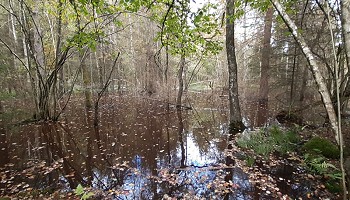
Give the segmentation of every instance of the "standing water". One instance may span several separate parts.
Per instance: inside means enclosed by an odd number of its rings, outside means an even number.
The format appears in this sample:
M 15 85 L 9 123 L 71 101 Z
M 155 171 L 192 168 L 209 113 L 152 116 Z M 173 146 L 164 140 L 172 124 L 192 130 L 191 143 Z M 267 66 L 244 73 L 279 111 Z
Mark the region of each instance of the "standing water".
M 99 118 L 100 122 L 97 127 L 93 125 L 93 112 L 85 110 L 83 106 L 73 102 L 60 121 L 56 123 L 45 122 L 14 127 L 1 134 L 2 144 L 8 144 L 3 146 L 0 164 L 0 172 L 1 178 L 0 189 L 1 195 L 16 195 L 25 198 L 29 195 L 36 197 L 42 195 L 55 193 L 73 195 L 73 191 L 80 184 L 87 190 L 91 191 L 97 199 L 160 199 L 169 197 L 180 198 L 202 198 L 221 199 L 225 197 L 231 199 L 259 199 L 247 175 L 240 168 L 226 165 L 227 130 L 228 124 L 226 104 L 222 102 L 216 104 L 200 103 L 194 105 L 192 110 L 177 111 L 166 103 L 154 100 L 122 97 L 111 97 L 101 103 Z M 228 171 L 232 172 L 228 181 L 226 176 Z

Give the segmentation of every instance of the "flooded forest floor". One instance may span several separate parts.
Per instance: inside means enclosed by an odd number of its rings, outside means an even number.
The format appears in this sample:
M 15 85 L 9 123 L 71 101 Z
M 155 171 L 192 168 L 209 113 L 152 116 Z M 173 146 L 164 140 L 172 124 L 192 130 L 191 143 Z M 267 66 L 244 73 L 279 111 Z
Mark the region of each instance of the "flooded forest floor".
M 93 126 L 93 111 L 85 110 L 83 97 L 72 98 L 66 110 L 58 122 L 41 122 L 18 124 L 3 117 L 0 140 L 0 199 L 182 199 L 340 199 L 341 192 L 337 156 L 324 156 L 321 150 L 312 151 L 313 145 L 308 149 L 306 143 L 316 136 L 332 141 L 334 140 L 330 129 L 325 127 L 312 128 L 285 125 L 274 121 L 271 126 L 263 129 L 251 129 L 234 137 L 228 136 L 228 110 L 226 98 L 194 97 L 190 101 L 186 101 L 184 109 L 177 111 L 174 104 L 150 98 L 123 96 L 111 96 L 102 99 L 99 110 L 99 125 Z M 231 142 L 233 148 L 227 148 Z M 344 132 L 349 129 L 345 125 Z M 10 105 L 5 109 L 10 110 Z

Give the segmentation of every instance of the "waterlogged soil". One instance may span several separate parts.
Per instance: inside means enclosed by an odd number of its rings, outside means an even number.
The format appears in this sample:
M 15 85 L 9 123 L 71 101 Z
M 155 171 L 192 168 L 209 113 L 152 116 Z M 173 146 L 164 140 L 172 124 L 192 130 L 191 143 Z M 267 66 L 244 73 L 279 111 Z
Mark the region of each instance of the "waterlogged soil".
M 228 111 L 226 99 L 197 99 L 191 103 L 192 110 L 177 111 L 172 104 L 149 98 L 111 96 L 102 100 L 98 115 L 99 123 L 94 127 L 94 112 L 85 109 L 81 98 L 73 98 L 59 122 L 40 122 L 17 126 L 5 126 L 1 127 L 0 178 L 0 196 L 12 199 L 78 199 L 84 195 L 94 199 L 261 199 L 337 199 L 338 195 L 329 193 L 324 186 L 322 178 L 308 174 L 301 165 L 302 159 L 297 155 L 292 153 L 283 157 L 272 155 L 267 159 L 257 158 L 254 166 L 249 167 L 242 156 L 246 153 L 235 145 L 228 151 Z M 78 195 L 75 191 L 79 184 L 83 186 L 83 190 Z

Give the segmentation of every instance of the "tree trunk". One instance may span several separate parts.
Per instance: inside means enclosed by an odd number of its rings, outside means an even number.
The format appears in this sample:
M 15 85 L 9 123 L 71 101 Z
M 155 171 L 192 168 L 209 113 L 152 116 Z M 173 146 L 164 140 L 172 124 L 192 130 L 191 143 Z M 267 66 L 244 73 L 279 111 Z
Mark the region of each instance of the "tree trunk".
M 268 114 L 268 101 L 269 83 L 268 85 L 270 63 L 271 47 L 270 43 L 271 39 L 272 20 L 273 16 L 273 9 L 272 7 L 267 10 L 265 17 L 264 35 L 262 45 L 263 46 L 261 56 L 261 70 L 260 85 L 259 92 L 258 107 L 257 122 L 257 126 L 262 126 L 267 122 Z
M 85 60 L 86 56 L 87 55 L 80 51 L 79 56 L 82 72 L 83 82 L 84 86 L 85 104 L 85 105 L 87 109 L 91 109 L 92 107 L 92 102 L 91 85 L 91 75 L 90 70 L 86 64 Z
M 349 71 L 350 67 L 350 0 L 342 0 L 341 3 L 341 15 L 342 29 L 344 44 L 345 47 L 346 59 L 347 68 Z M 343 199 L 347 199 L 348 194 L 347 193 L 350 189 L 350 184 L 348 181 L 347 191 L 346 189 L 345 176 L 344 172 L 342 175 L 343 181 L 343 187 L 345 187 L 343 191 Z M 350 174 L 349 167 L 346 167 L 346 171 L 348 180 L 349 182 L 350 177 L 349 172 Z M 341 155 L 341 163 L 345 162 L 344 161 L 342 153 Z M 346 88 L 350 88 L 350 82 L 349 80 Z M 344 168 L 344 164 L 341 164 L 342 170 L 343 172 Z M 341 149 L 341 153 L 343 152 L 343 148 L 341 145 L 340 151 Z M 341 139 L 341 144 L 342 146 L 343 142 Z
M 47 68 L 46 68 L 44 47 L 42 33 L 43 35 L 42 30 L 40 26 L 40 23 L 37 23 L 40 21 L 40 17 L 38 13 L 39 6 L 37 5 L 34 12 L 32 19 L 34 23 L 33 32 L 33 44 L 31 45 L 32 50 L 34 50 L 31 54 L 32 59 L 33 57 L 38 83 L 38 91 L 39 118 L 45 120 L 50 119 L 50 106 L 49 101 L 50 89 L 48 86 L 46 81 L 48 76 L 47 75 Z
M 278 0 L 270 0 L 289 29 L 297 42 L 300 46 L 302 51 L 306 58 L 309 64 L 310 70 L 312 73 L 318 87 L 319 93 L 320 93 L 326 110 L 328 115 L 329 121 L 334 132 L 337 143 L 339 144 L 339 133 L 338 128 L 337 117 L 331 100 L 330 93 L 326 85 L 324 78 L 321 73 L 320 68 L 316 60 L 309 47 L 306 43 L 304 37 L 298 32 L 298 28 L 285 11 L 282 7 Z
M 238 66 L 237 65 L 235 50 L 234 27 L 234 13 L 235 15 L 234 6 L 234 0 L 226 0 L 226 16 L 227 14 L 226 23 L 226 46 L 228 66 L 229 78 L 229 98 L 230 120 L 230 133 L 234 134 L 244 130 L 245 126 L 242 122 L 239 100 L 238 90 L 237 71 Z
M 344 44 L 345 50 L 345 54 L 347 69 L 349 70 L 350 68 L 350 0 L 345 0 L 341 1 L 341 17 L 342 29 L 342 33 Z M 350 92 L 350 81 L 347 81 L 347 83 L 345 89 L 344 94 L 342 94 L 342 102 L 346 101 L 344 99 L 349 96 Z M 350 74 L 350 73 L 348 70 L 347 75 L 348 77 Z
M 59 62 L 60 54 L 62 53 L 58 52 L 61 50 L 61 43 L 62 37 L 61 39 L 62 33 L 62 22 L 63 4 L 63 0 L 58 0 L 58 15 L 56 21 L 57 19 L 57 37 L 56 42 L 57 40 L 56 49 L 56 65 L 55 63 L 56 68 L 59 67 Z M 58 70 L 58 77 L 59 81 L 58 88 L 58 97 L 61 98 L 64 92 L 64 77 L 63 68 L 60 68 L 59 72 Z
M 97 51 L 94 52 L 95 58 L 96 66 L 98 70 L 99 84 L 99 88 L 102 89 L 104 84 L 103 77 L 104 77 L 103 68 L 101 64 L 100 65 L 100 60 L 99 55 Z M 105 51 L 104 50 L 101 46 L 103 45 L 100 45 L 101 51 Z
M 344 43 L 346 54 L 346 62 L 349 70 L 350 68 L 350 0 L 342 0 L 341 3 L 341 14 L 342 30 Z
M 305 65 L 303 72 L 302 78 L 301 82 L 302 81 L 301 85 L 300 94 L 299 101 L 300 105 L 303 105 L 303 101 L 305 100 L 305 93 L 307 86 L 306 88 L 307 84 L 307 81 L 309 77 L 308 74 L 309 72 L 307 67 Z
M 63 94 L 63 89 L 59 83 L 58 91 L 56 87 L 59 74 L 61 74 L 62 76 L 61 78 L 63 79 L 63 68 L 61 66 L 60 60 L 61 54 L 60 49 L 61 51 L 61 46 L 62 26 L 62 12 L 63 4 L 62 0 L 58 0 L 58 15 L 56 21 L 57 19 L 57 27 L 56 44 L 53 44 L 56 46 L 55 53 L 55 68 L 53 72 L 52 71 L 54 78 L 52 88 L 52 93 L 51 97 L 53 102 L 53 117 L 57 120 L 56 116 L 57 98 L 57 97 L 60 98 Z M 51 29 L 52 33 L 53 42 L 55 42 L 53 28 Z
M 185 65 L 185 56 L 183 55 L 181 55 L 180 63 L 180 67 L 178 73 L 178 78 L 179 86 L 177 98 L 177 104 L 176 102 L 177 106 L 176 104 L 177 109 L 181 109 L 182 102 L 182 98 L 184 89 L 184 77 L 183 77 Z

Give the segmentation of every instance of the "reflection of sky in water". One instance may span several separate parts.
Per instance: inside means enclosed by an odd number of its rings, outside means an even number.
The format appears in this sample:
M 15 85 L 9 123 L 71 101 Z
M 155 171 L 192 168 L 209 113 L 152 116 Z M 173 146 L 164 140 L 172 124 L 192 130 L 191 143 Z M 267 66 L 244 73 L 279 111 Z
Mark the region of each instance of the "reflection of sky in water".
M 243 172 L 243 170 L 237 167 L 233 169 L 233 180 L 232 180 L 234 184 L 237 184 L 239 189 L 236 190 L 234 194 L 231 195 L 232 199 L 241 200 L 246 200 L 253 199 L 252 196 L 249 195 L 249 192 L 253 191 L 254 188 L 253 187 L 249 181 L 249 178 L 247 174 Z
M 220 158 L 222 153 L 221 154 L 219 150 L 215 144 L 215 142 L 211 142 L 209 147 L 210 151 L 207 153 L 203 153 L 203 155 L 200 151 L 200 149 L 195 141 L 194 137 L 192 132 L 189 132 L 184 139 L 186 155 L 186 163 L 184 164 L 191 166 L 203 166 L 211 164 L 214 164 L 218 162 Z M 177 149 L 177 155 L 180 159 L 181 157 L 181 150 L 180 145 Z
M 136 119 L 129 119 L 124 124 L 120 124 L 116 127 L 107 125 L 102 126 L 98 144 L 95 133 L 89 132 L 82 136 L 77 134 L 73 139 L 76 146 L 68 146 L 73 143 L 69 141 L 69 137 L 62 135 L 63 155 L 67 149 L 75 153 L 70 154 L 70 160 L 65 161 L 67 165 L 71 165 L 72 171 L 61 171 L 59 175 L 59 181 L 64 191 L 72 191 L 76 185 L 70 182 L 79 181 L 85 187 L 90 187 L 107 192 L 113 190 L 123 193 L 113 199 L 161 199 L 165 193 L 173 192 L 173 196 L 181 197 L 190 191 L 201 197 L 210 197 L 215 193 L 212 188 L 207 188 L 208 184 L 213 182 L 223 170 L 212 169 L 225 162 L 223 153 L 226 143 L 227 124 L 225 120 L 220 121 L 217 112 L 203 112 L 200 119 L 192 121 L 186 116 L 187 122 L 202 122 L 195 127 L 190 123 L 185 127 L 186 129 L 182 136 L 185 153 L 185 165 L 190 166 L 183 169 L 178 168 L 182 159 L 181 145 L 176 127 L 177 121 L 172 121 L 168 124 L 170 128 L 167 136 L 163 126 L 159 121 L 164 120 L 160 114 L 158 121 Z M 169 170 L 169 173 L 176 174 L 176 185 L 169 184 L 170 180 L 163 180 L 162 170 Z M 56 132 L 57 127 L 51 126 L 47 134 L 52 135 L 52 142 L 56 142 L 55 138 L 58 133 L 66 134 L 61 130 Z M 86 130 L 77 125 L 72 131 Z M 106 158 L 99 155 L 101 151 L 111 156 Z M 93 138 L 89 144 L 84 143 L 89 136 Z M 91 152 L 89 163 L 86 156 Z M 128 137 L 125 133 L 135 133 Z M 69 173 L 73 174 L 68 177 L 64 173 Z M 106 137 L 105 132 L 111 135 Z M 141 129 L 140 125 L 145 124 Z M 71 155 L 80 155 L 75 157 Z M 213 199 L 222 199 L 218 197 Z

